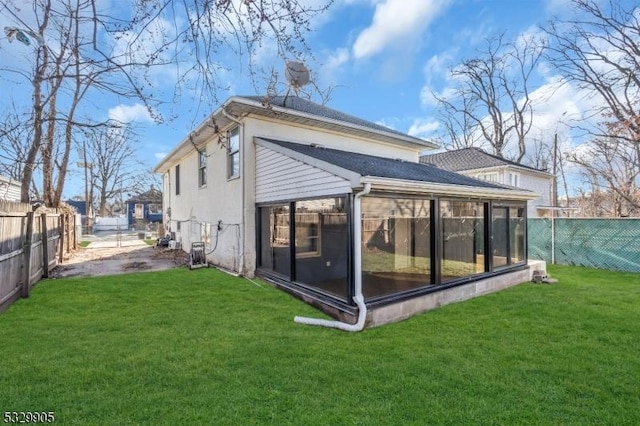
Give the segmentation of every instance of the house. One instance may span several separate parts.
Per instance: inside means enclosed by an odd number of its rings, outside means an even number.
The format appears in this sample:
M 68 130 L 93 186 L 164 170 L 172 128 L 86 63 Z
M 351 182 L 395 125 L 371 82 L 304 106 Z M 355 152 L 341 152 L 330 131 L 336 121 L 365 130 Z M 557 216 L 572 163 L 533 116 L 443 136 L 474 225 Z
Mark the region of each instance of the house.
M 551 211 L 554 175 L 547 172 L 530 167 L 487 153 L 479 148 L 473 147 L 448 151 L 439 153 L 422 155 L 419 161 L 424 164 L 431 164 L 443 169 L 456 172 L 479 179 L 525 189 L 535 192 L 538 196 L 528 203 L 528 217 L 533 218 L 545 216 Z
M 300 322 L 354 330 L 396 321 L 431 308 L 509 286 L 530 279 L 526 253 L 526 204 L 536 194 L 488 181 L 478 180 L 419 162 L 420 151 L 437 148 L 435 144 L 294 96 L 265 98 L 254 96 L 232 96 L 157 164 L 155 171 L 163 176 L 164 225 L 187 252 L 193 242 L 204 242 L 207 261 L 218 267 L 249 277 L 258 276 L 332 315 L 337 321 L 296 318 Z
M 21 183 L 6 177 L 0 176 L 0 200 L 20 202 L 21 198 Z
M 162 209 L 163 204 L 162 192 L 152 186 L 150 190 L 134 196 L 126 201 L 128 222 L 133 229 L 143 230 L 147 229 L 149 224 L 156 224 L 161 223 L 163 218 Z

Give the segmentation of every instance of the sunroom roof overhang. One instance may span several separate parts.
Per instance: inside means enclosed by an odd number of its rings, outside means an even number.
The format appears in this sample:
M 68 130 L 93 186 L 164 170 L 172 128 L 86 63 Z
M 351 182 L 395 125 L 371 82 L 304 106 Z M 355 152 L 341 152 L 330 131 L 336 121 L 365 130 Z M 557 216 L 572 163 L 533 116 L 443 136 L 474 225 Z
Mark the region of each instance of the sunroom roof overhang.
M 531 191 L 510 189 L 475 187 L 463 185 L 457 185 L 418 181 L 403 180 L 370 176 L 363 176 L 360 180 L 362 188 L 367 183 L 371 184 L 372 190 L 379 191 L 419 194 L 430 194 L 434 196 L 447 196 L 479 199 L 478 198 L 498 200 L 528 201 L 536 198 L 537 194 Z

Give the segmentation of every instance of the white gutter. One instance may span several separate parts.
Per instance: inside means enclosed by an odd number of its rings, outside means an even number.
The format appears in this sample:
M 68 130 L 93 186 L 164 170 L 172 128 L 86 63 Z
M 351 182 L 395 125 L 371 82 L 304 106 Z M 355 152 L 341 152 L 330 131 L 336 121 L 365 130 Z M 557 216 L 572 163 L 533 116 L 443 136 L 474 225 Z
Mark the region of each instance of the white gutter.
M 365 183 L 364 189 L 355 195 L 354 200 L 354 231 L 353 235 L 354 241 L 354 251 L 353 255 L 354 259 L 354 295 L 353 299 L 359 310 L 357 322 L 355 324 L 351 324 L 339 321 L 335 321 L 296 316 L 294 320 L 296 323 L 321 326 L 340 329 L 346 331 L 354 332 L 361 331 L 364 327 L 366 318 L 367 310 L 362 291 L 362 248 L 361 239 L 362 230 L 361 197 L 367 195 L 371 190 L 371 183 Z

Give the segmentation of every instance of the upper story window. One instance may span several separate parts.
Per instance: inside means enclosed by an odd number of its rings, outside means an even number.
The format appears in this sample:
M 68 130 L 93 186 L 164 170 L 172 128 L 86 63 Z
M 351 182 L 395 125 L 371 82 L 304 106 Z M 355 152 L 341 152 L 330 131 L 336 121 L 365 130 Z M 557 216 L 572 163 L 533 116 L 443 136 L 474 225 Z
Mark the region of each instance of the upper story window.
M 228 146 L 227 153 L 228 157 L 227 166 L 227 177 L 230 178 L 238 177 L 240 174 L 240 138 L 239 127 L 236 127 L 228 132 Z
M 175 195 L 180 195 L 180 165 L 176 165 L 175 168 Z
M 207 175 L 206 177 L 207 169 L 207 156 L 205 151 L 198 151 L 199 160 L 198 173 L 198 178 L 199 186 L 203 186 L 206 185 L 206 181 Z
M 498 173 L 484 173 L 482 174 L 477 175 L 477 176 L 478 179 L 492 182 L 498 182 Z
M 519 187 L 520 185 L 520 177 L 519 173 L 511 172 L 509 172 L 508 175 L 508 184 L 515 187 Z

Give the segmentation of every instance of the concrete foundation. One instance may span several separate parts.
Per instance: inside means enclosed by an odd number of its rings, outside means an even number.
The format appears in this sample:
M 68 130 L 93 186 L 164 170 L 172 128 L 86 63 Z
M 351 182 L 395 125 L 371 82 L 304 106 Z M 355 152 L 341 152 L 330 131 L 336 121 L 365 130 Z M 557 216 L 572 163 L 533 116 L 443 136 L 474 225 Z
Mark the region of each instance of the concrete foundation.
M 532 281 L 533 270 L 546 271 L 546 262 L 537 260 L 528 262 L 528 268 L 484 279 L 437 292 L 421 296 L 394 304 L 370 310 L 367 315 L 366 327 L 369 328 L 403 320 L 420 313 L 452 303 L 459 302 L 514 286 L 521 283 Z

